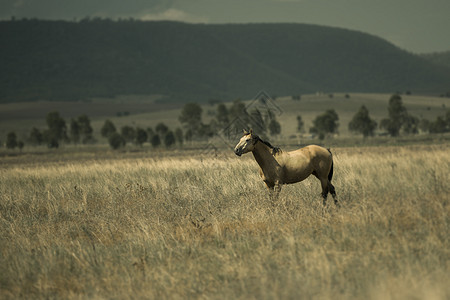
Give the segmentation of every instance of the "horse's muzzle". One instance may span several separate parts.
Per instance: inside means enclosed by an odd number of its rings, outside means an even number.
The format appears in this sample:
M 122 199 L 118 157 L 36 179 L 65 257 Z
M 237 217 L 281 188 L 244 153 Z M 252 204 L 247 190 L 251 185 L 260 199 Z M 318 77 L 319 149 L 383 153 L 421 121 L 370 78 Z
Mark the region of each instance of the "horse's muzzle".
M 242 155 L 242 151 L 239 149 L 235 149 L 235 153 L 237 156 L 241 156 Z

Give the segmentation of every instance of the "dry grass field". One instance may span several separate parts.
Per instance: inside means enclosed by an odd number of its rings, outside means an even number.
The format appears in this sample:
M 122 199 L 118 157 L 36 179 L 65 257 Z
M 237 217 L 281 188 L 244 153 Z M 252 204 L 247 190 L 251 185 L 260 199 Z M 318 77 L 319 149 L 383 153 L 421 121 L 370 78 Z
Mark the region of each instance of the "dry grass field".
M 343 207 L 337 209 L 330 199 L 326 209 L 321 203 L 319 182 L 314 178 L 283 188 L 278 203 L 271 205 L 251 154 L 240 158 L 223 153 L 216 157 L 184 156 L 160 157 L 131 157 L 104 159 L 67 159 L 57 162 L 40 163 L 40 156 L 23 163 L 3 163 L 0 172 L 0 298 L 5 299 L 251 299 L 450 299 L 450 177 L 450 144 L 394 147 L 334 148 L 335 170 L 333 181 Z

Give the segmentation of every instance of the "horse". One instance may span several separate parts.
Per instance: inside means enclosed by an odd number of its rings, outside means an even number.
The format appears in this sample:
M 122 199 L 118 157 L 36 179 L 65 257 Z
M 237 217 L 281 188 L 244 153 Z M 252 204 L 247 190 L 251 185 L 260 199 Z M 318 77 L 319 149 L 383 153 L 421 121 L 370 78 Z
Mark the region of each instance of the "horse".
M 331 150 L 315 145 L 311 145 L 292 151 L 286 152 L 277 147 L 272 146 L 269 142 L 263 140 L 251 130 L 248 132 L 244 129 L 244 134 L 234 149 L 235 155 L 240 156 L 251 151 L 260 168 L 260 175 L 269 190 L 269 195 L 272 201 L 277 199 L 283 184 L 291 184 L 303 181 L 312 174 L 320 180 L 322 190 L 323 204 L 325 207 L 328 194 L 330 192 L 334 200 L 335 205 L 339 206 L 336 195 L 335 187 L 331 183 L 333 175 L 333 162 Z

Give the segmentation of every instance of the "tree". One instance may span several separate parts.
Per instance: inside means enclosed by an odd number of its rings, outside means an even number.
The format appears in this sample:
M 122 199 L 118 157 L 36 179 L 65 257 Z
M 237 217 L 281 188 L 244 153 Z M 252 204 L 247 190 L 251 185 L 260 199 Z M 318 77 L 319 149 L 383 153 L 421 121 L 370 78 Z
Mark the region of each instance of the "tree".
M 65 120 L 60 116 L 58 112 L 54 111 L 47 114 L 46 118 L 46 122 L 48 127 L 48 130 L 45 135 L 44 135 L 48 144 L 49 148 L 57 148 L 59 145 L 59 141 L 68 141 L 66 124 Z
M 193 131 L 191 132 L 197 133 L 199 129 L 202 122 L 202 109 L 200 105 L 196 103 L 187 103 L 183 108 L 179 117 L 179 120 L 187 129 Z
M 183 137 L 183 132 L 181 128 L 176 128 L 175 132 L 174 135 L 175 133 L 176 142 L 180 145 L 184 144 L 183 143 L 184 138 Z
M 111 134 L 108 139 L 109 145 L 115 150 L 125 146 L 126 142 L 125 140 L 119 133 L 115 132 L 116 133 Z
M 423 131 L 427 131 L 431 133 L 441 133 L 450 132 L 450 109 L 447 109 L 445 116 L 439 116 L 434 120 L 436 121 L 429 121 L 425 119 L 422 119 L 419 123 L 419 128 Z
M 157 124 L 155 128 L 156 133 L 162 138 L 166 135 L 169 130 L 168 126 L 167 126 L 162 122 L 161 122 Z
M 337 121 L 339 120 L 339 118 L 335 110 L 333 109 L 329 109 L 324 113 L 316 117 L 314 121 L 313 122 L 313 126 L 314 127 L 310 128 L 310 132 L 313 133 L 318 134 L 320 139 L 324 139 L 325 135 L 329 134 L 336 133 L 339 125 Z
M 174 133 L 171 131 L 167 132 L 167 133 L 164 138 L 164 145 L 167 147 L 169 147 L 173 145 L 176 141 Z
M 350 131 L 359 133 L 363 134 L 364 139 L 365 138 L 369 136 L 373 136 L 374 134 L 374 130 L 376 129 L 377 125 L 376 121 L 370 118 L 368 109 L 363 105 L 364 106 L 361 106 L 358 112 L 354 115 L 352 119 L 348 125 L 348 127 Z
M 108 138 L 108 137 L 117 132 L 116 128 L 112 121 L 111 122 L 108 118 L 104 123 L 101 129 L 101 133 L 102 137 Z
M 239 99 L 237 99 L 233 101 L 232 105 L 229 110 L 229 115 L 233 117 L 239 117 L 242 119 L 246 118 L 247 113 L 245 104 Z
M 78 123 L 75 119 L 72 118 L 71 120 L 70 127 L 70 138 L 73 143 L 78 144 L 80 140 L 80 127 Z
M 80 132 L 80 135 L 82 139 L 82 143 L 85 144 L 89 143 L 93 141 L 93 129 L 90 123 L 90 118 L 86 115 L 80 115 L 77 120 Z
M 137 128 L 136 131 L 136 144 L 140 146 L 147 141 L 148 137 L 147 133 L 144 129 L 140 128 Z
M 297 115 L 297 132 L 302 132 L 304 127 L 304 123 L 301 116 L 299 115 Z
M 147 129 L 147 139 L 149 142 L 151 138 L 155 135 L 155 131 L 153 131 L 153 128 L 149 127 Z
M 48 148 L 58 148 L 59 146 L 59 141 L 56 137 L 52 132 L 51 130 L 45 130 L 43 133 L 43 138 L 46 143 Z
M 35 127 L 33 127 L 30 133 L 29 140 L 29 142 L 33 145 L 40 145 L 43 143 L 44 139 L 42 133 Z
M 229 115 L 227 107 L 223 104 L 219 104 L 217 108 L 216 118 L 218 123 L 221 128 L 225 128 L 229 123 Z
M 136 137 L 136 132 L 134 128 L 130 126 L 126 125 L 121 128 L 121 136 L 124 138 L 125 142 L 134 142 Z
M 388 107 L 388 119 L 383 119 L 380 124 L 380 127 L 386 129 L 390 135 L 394 137 L 399 135 L 402 126 L 405 120 L 407 113 L 406 109 L 403 105 L 402 98 L 397 94 L 391 96 Z
M 17 137 L 15 132 L 9 132 L 7 135 L 6 143 L 6 147 L 9 149 L 13 149 L 17 147 L 18 146 Z
M 402 125 L 403 132 L 407 134 L 417 134 L 420 121 L 418 118 L 409 114 L 406 114 L 405 118 Z
M 161 140 L 158 134 L 154 134 L 150 139 L 150 142 L 154 148 L 158 147 L 161 143 Z
M 406 107 L 403 105 L 402 98 L 397 94 L 391 96 L 388 107 L 388 118 L 381 120 L 380 127 L 388 131 L 389 134 L 394 137 L 399 135 L 401 130 L 407 134 L 414 134 L 418 133 L 419 124 L 420 122 L 418 118 L 409 114 L 408 113 Z
M 268 127 L 270 134 L 270 135 L 275 136 L 281 133 L 281 126 L 279 122 L 275 119 L 272 119 L 269 123 Z
M 250 112 L 250 116 L 248 126 L 250 128 L 252 128 L 257 132 L 262 135 L 266 132 L 267 128 L 266 127 L 266 123 L 261 113 L 258 109 L 255 109 Z M 269 125 L 272 120 L 274 120 L 274 116 L 271 115 L 267 117 L 267 121 Z

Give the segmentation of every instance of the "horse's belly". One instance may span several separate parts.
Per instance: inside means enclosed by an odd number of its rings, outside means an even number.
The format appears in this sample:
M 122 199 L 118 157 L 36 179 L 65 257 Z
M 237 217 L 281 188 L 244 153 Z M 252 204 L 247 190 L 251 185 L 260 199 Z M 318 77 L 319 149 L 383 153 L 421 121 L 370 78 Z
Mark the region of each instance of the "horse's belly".
M 307 168 L 302 169 L 302 170 L 285 168 L 284 173 L 284 178 L 283 182 L 286 184 L 289 184 L 298 182 L 302 181 L 311 175 L 311 174 L 313 170 L 307 167 Z

